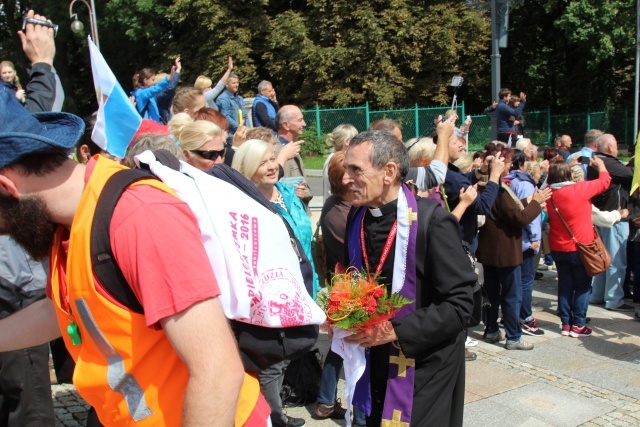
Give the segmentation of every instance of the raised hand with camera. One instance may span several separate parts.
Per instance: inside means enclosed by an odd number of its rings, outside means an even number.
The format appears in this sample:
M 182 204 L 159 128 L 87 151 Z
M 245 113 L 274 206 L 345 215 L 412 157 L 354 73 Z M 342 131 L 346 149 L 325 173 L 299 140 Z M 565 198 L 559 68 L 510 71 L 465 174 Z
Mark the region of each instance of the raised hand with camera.
M 23 49 L 26 55 L 29 59 L 32 66 L 36 63 L 45 63 L 52 66 L 55 55 L 55 47 L 54 36 L 55 38 L 54 24 L 44 16 L 35 14 L 33 10 L 29 10 L 25 18 L 23 25 L 23 30 L 17 32 L 21 40 Z
M 24 51 L 31 64 L 29 81 L 25 87 L 25 108 L 31 112 L 45 112 L 52 111 L 56 102 L 56 95 L 60 97 L 58 104 L 62 102 L 63 93 L 56 94 L 56 80 L 53 64 L 56 50 L 54 39 L 57 26 L 44 16 L 35 14 L 33 10 L 29 10 L 23 21 L 22 31 L 17 31 Z

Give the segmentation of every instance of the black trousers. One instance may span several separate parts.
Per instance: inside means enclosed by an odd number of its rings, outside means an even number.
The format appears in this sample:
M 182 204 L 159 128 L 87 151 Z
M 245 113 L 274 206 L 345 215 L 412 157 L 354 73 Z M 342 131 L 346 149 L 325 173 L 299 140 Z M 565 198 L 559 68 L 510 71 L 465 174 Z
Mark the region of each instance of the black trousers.
M 21 350 L 0 353 L 0 426 L 14 427 L 37 427 L 54 426 L 55 422 L 49 372 L 49 344 L 45 344 Z
M 515 148 L 515 143 L 517 140 L 515 133 L 498 133 L 497 136 L 497 140 L 502 142 L 507 143 L 509 142 L 509 138 L 511 138 L 513 148 L 514 146 Z

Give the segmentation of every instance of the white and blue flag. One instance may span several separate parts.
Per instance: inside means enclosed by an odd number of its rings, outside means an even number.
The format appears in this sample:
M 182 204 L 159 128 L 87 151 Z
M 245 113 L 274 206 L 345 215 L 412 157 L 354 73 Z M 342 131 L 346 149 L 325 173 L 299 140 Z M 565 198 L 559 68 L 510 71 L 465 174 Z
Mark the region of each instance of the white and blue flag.
M 99 147 L 113 155 L 122 158 L 124 157 L 128 146 L 141 124 L 142 118 L 126 94 L 95 44 L 88 38 L 94 84 L 99 106 L 97 118 L 92 135 L 92 139 Z

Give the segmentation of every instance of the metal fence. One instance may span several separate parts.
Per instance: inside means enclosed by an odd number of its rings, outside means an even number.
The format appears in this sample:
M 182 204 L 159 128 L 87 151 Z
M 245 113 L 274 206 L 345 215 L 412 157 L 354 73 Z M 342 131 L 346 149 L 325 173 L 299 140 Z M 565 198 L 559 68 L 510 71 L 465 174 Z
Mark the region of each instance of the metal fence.
M 616 136 L 619 145 L 626 144 L 630 147 L 634 145 L 633 132 L 633 121 L 626 110 L 619 110 L 600 112 L 589 112 L 577 114 L 552 115 L 548 109 L 541 111 L 524 111 L 525 125 L 525 135 L 537 145 L 552 145 L 554 137 L 566 134 L 571 136 L 575 146 L 581 146 L 584 134 L 591 129 L 598 129 Z M 317 106 L 313 109 L 303 111 L 307 129 L 315 129 L 318 136 L 329 133 L 339 124 L 350 123 L 360 131 L 366 130 L 373 121 L 385 118 L 393 119 L 401 125 L 405 139 L 430 134 L 434 131 L 433 118 L 444 113 L 451 108 L 447 106 L 433 107 L 420 107 L 416 104 L 413 108 L 392 110 L 370 110 L 368 103 L 363 106 L 347 108 L 322 109 Z M 491 140 L 491 125 L 489 117 L 482 115 L 471 115 L 473 122 L 469 136 L 470 151 L 478 150 Z M 465 117 L 465 107 L 463 102 L 457 107 L 458 117 Z

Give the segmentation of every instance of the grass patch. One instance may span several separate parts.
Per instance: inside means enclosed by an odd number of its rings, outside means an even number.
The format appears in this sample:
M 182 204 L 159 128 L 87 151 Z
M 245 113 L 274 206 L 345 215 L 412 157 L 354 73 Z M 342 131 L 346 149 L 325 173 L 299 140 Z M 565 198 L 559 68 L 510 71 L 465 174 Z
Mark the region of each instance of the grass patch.
M 303 162 L 305 167 L 305 169 L 314 169 L 321 170 L 323 167 L 325 160 L 327 156 L 310 156 L 312 157 L 307 157 L 303 158 Z

